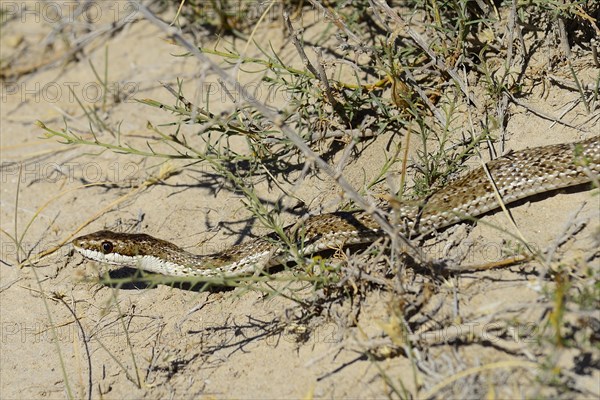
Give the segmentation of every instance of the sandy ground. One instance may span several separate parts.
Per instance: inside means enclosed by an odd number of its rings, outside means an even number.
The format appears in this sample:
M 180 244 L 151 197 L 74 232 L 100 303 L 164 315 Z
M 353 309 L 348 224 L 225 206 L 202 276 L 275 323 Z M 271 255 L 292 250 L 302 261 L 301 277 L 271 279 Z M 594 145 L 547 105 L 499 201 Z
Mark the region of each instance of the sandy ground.
M 347 300 L 307 321 L 299 318 L 300 309 L 294 301 L 242 289 L 197 292 L 160 285 L 152 288 L 134 287 L 117 289 L 96 282 L 99 275 L 111 268 L 84 261 L 66 245 L 31 267 L 18 268 L 18 261 L 61 243 L 85 221 L 92 219 L 83 234 L 107 227 L 138 230 L 166 239 L 199 253 L 216 251 L 265 231 L 244 207 L 241 199 L 201 164 L 139 192 L 135 186 L 159 172 L 160 160 L 104 152 L 88 147 L 68 146 L 43 138 L 44 131 L 34 124 L 37 119 L 56 130 L 65 125 L 90 137 L 87 117 L 69 91 L 69 85 L 88 108 L 99 88 L 90 64 L 103 73 L 107 53 L 110 82 L 125 90 L 134 87 L 134 98 L 150 98 L 173 104 L 172 96 L 158 83 L 182 80 L 195 99 L 202 99 L 202 72 L 195 59 L 170 56 L 182 53 L 156 27 L 142 20 L 86 46 L 86 50 L 68 63 L 62 62 L 21 77 L 15 87 L 3 88 L 1 120 L 2 181 L 0 290 L 1 332 L 0 398 L 9 399 L 87 397 L 111 399 L 130 398 L 375 398 L 395 397 L 392 386 L 401 393 L 443 396 L 532 395 L 540 369 L 531 365 L 551 359 L 580 389 L 581 398 L 600 394 L 599 369 L 580 357 L 598 360 L 598 353 L 563 347 L 551 355 L 546 344 L 535 342 L 549 328 L 547 315 L 552 310 L 552 279 L 543 274 L 547 267 L 538 261 L 493 271 L 470 273 L 438 281 L 426 307 L 448 306 L 455 315 L 443 325 L 430 328 L 431 345 L 421 344 L 418 361 L 382 348 L 367 354 L 364 350 L 389 335 L 398 306 L 392 292 L 372 290 L 363 297 L 359 314 Z M 589 190 L 578 190 L 514 206 L 513 216 L 526 240 L 536 249 L 556 248 L 550 264 L 567 268 L 581 287 L 591 286 L 598 271 L 599 197 Z M 472 229 L 460 227 L 430 242 L 427 250 L 434 259 L 465 254 L 460 263 L 477 265 L 507 257 L 515 241 L 496 227 L 515 232 L 504 214 L 496 212 Z M 563 118 L 578 129 L 550 122 L 514 105 L 509 110 L 507 150 L 582 139 L 600 133 L 596 120 L 579 104 Z M 108 105 L 97 107 L 98 117 L 110 126 L 118 126 L 125 140 L 142 142 L 153 134 L 146 128 L 149 120 L 154 126 L 172 121 L 172 116 L 128 99 L 118 102 L 109 96 Z M 51 55 L 43 50 L 52 28 L 47 23 L 11 21 L 2 36 L 2 57 L 24 50 L 21 65 L 40 63 Z M 344 174 L 357 188 L 380 169 L 389 134 L 359 145 L 360 157 L 348 166 Z M 322 205 L 325 211 L 333 211 L 339 203 L 339 189 L 328 177 L 308 178 L 301 187 L 286 186 L 307 204 Z M 557 116 L 580 96 L 575 92 L 551 85 L 543 96 L 539 90 L 523 101 L 548 115 Z M 581 77 L 592 83 L 599 73 L 583 59 L 577 67 Z M 276 201 L 281 192 L 259 184 L 257 194 L 265 201 Z M 457 342 L 452 335 L 467 328 L 490 333 L 486 341 L 476 332 Z M 579 327 L 587 314 L 569 308 L 569 326 Z M 515 323 L 498 339 L 489 323 L 499 323 Z M 210 106 L 213 113 L 229 107 L 226 97 Z M 296 220 L 291 212 L 280 215 L 287 224 Z M 293 57 L 293 45 L 283 48 L 283 57 Z M 108 132 L 98 132 L 100 140 L 115 141 Z M 21 252 L 9 235 L 20 237 Z M 64 51 L 57 39 L 53 52 Z M 462 243 L 457 248 L 447 245 L 452 240 Z M 310 289 L 298 292 L 308 297 Z M 295 200 L 284 199 L 292 207 Z

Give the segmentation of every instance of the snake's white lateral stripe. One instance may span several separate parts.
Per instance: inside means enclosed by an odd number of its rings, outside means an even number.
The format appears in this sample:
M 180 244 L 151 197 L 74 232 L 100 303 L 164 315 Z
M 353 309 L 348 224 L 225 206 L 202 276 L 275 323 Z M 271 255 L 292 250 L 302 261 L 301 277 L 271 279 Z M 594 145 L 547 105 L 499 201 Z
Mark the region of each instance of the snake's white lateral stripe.
M 216 254 L 203 256 L 190 253 L 169 242 L 143 234 L 129 234 L 106 231 L 99 232 L 79 237 L 73 241 L 74 248 L 85 257 L 93 260 L 119 265 L 126 265 L 157 273 L 174 276 L 241 276 L 292 260 L 286 247 L 277 235 L 272 234 L 235 246 Z M 511 203 L 541 193 L 598 180 L 600 173 L 600 137 L 596 136 L 578 143 L 543 146 L 519 151 L 489 162 L 486 166 L 505 204 Z M 499 207 L 493 187 L 483 168 L 479 168 L 450 183 L 423 202 L 409 202 L 393 207 L 389 210 L 393 221 L 398 223 L 399 233 L 409 236 L 418 233 L 429 233 L 464 220 L 477 217 Z M 330 249 L 337 249 L 344 246 L 371 242 L 383 234 L 378 225 L 369 214 L 359 211 L 316 215 L 308 218 L 300 228 L 290 224 L 283 232 L 297 248 L 299 257 Z

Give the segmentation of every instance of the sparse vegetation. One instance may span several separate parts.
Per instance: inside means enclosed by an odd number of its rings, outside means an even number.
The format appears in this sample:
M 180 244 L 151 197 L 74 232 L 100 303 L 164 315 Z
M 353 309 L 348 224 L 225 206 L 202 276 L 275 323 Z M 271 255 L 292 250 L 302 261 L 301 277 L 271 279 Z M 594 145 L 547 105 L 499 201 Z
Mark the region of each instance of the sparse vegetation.
M 152 20 L 150 11 L 140 11 L 139 16 L 153 23 L 176 47 L 172 55 L 160 54 L 156 57 L 180 57 L 182 62 L 199 63 L 197 75 L 162 84 L 171 101 L 136 96 L 136 101 L 146 106 L 149 114 L 144 137 L 136 136 L 103 116 L 126 97 L 122 91 L 110 92 L 110 53 L 106 50 L 104 67 L 90 66 L 99 84 L 107 90 L 100 104 L 78 104 L 88 123 L 84 129 L 65 118 L 64 124 L 37 122 L 46 137 L 70 148 L 84 147 L 91 157 L 107 152 L 149 163 L 148 176 L 127 188 L 126 200 L 181 173 L 202 183 L 208 175 L 215 186 L 241 197 L 241 203 L 262 230 L 278 232 L 283 246 L 293 253 L 295 244 L 285 237 L 283 213 L 299 217 L 322 210 L 294 190 L 319 178 L 337 182 L 340 192 L 340 209 L 373 207 L 374 212 L 394 220 L 386 204 L 425 197 L 474 163 L 473 156 L 490 144 L 502 154 L 512 107 L 525 108 L 541 118 L 565 125 L 594 129 L 600 116 L 600 71 L 591 82 L 587 70 L 597 63 L 600 6 L 591 0 L 510 2 L 411 0 L 398 5 L 375 1 L 322 3 L 318 1 L 269 3 L 219 1 L 155 2 L 156 12 L 176 28 Z M 159 283 L 199 291 L 233 288 L 235 297 L 254 290 L 266 298 L 280 297 L 289 301 L 284 316 L 257 323 L 267 337 L 291 335 L 301 344 L 323 324 L 333 321 L 343 338 L 336 348 L 364 353 L 373 364 L 390 398 L 487 397 L 590 397 L 596 389 L 580 384 L 580 376 L 598 371 L 598 319 L 593 310 L 599 309 L 597 253 L 578 266 L 560 264 L 557 258 L 544 259 L 542 251 L 531 254 L 526 243 L 505 244 L 509 254 L 523 253 L 539 262 L 539 303 L 530 306 L 521 304 L 463 315 L 459 306 L 459 287 L 475 298 L 478 289 L 465 288 L 456 276 L 441 276 L 411 264 L 390 240 L 382 240 L 355 255 L 336 248 L 328 258 L 298 259 L 296 268 L 241 279 L 181 280 L 140 274 L 124 277 L 107 274 L 98 281 L 115 289 L 111 302 L 118 308 L 117 290 L 132 283 L 155 288 Z M 585 114 L 582 122 L 543 113 L 522 100 L 528 96 L 544 96 L 546 85 L 558 85 L 579 95 L 572 107 Z M 136 388 L 145 388 L 142 368 L 127 335 L 128 355 L 114 354 L 99 342 Z M 346 170 L 361 163 L 377 161 L 379 170 L 351 186 Z M 399 356 L 410 360 L 411 372 L 403 376 L 390 372 L 383 363 Z M 375 301 L 385 299 L 386 317 L 369 317 Z M 375 142 L 383 149 L 380 160 L 364 160 L 364 155 Z M 527 332 L 527 341 L 515 340 L 514 331 L 533 322 L 538 328 Z M 378 333 L 359 331 L 362 319 L 379 323 Z M 217 76 L 215 85 L 198 90 L 193 81 Z M 560 356 L 565 348 L 573 351 L 574 367 L 566 367 Z M 1 77 L 13 76 L 20 70 L 2 61 Z M 489 356 L 492 349 L 506 359 L 491 362 Z M 2 233 L 20 245 L 16 225 L 14 234 Z M 169 380 L 176 372 L 155 369 Z M 74 397 L 76 383 L 70 383 L 67 396 Z M 418 245 L 436 246 L 423 238 Z M 273 196 L 258 195 L 266 187 Z M 268 38 L 278 34 L 277 46 Z

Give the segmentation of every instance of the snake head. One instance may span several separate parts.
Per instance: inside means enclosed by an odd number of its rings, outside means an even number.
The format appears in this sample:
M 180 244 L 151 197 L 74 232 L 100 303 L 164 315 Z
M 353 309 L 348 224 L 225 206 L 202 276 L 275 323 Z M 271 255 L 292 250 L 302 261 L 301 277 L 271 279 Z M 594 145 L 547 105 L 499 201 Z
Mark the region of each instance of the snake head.
M 151 236 L 144 234 L 135 234 L 119 233 L 106 230 L 102 230 L 94 233 L 78 237 L 72 241 L 75 250 L 85 257 L 92 260 L 118 265 L 125 265 L 134 266 L 141 257 L 149 253 L 149 249 L 159 241 Z
M 145 234 L 120 233 L 103 230 L 94 233 L 78 237 L 72 241 L 75 250 L 87 259 L 115 265 L 133 267 L 150 272 L 174 276 L 197 276 L 208 275 L 202 271 L 208 268 L 198 268 L 198 264 L 205 265 L 207 261 L 202 261 L 202 257 L 191 254 L 171 243 Z M 218 268 L 211 272 L 215 274 L 221 272 Z

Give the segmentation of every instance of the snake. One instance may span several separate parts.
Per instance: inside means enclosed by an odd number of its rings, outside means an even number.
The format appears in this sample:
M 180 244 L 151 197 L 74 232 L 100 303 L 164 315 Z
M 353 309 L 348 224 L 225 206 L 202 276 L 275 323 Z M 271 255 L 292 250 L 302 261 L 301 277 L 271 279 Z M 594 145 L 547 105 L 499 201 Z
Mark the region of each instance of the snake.
M 78 237 L 72 241 L 75 250 L 87 259 L 103 263 L 133 267 L 149 272 L 178 277 L 237 277 L 256 273 L 324 251 L 355 245 L 371 243 L 386 234 L 370 212 L 359 211 L 342 211 L 313 215 L 300 222 L 287 226 L 279 233 L 274 232 L 230 247 L 214 254 L 200 255 L 189 252 L 170 242 L 143 233 L 125 233 L 103 230 Z M 432 233 L 462 221 L 472 220 L 505 205 L 537 195 L 592 182 L 597 185 L 600 173 L 600 135 L 579 142 L 549 145 L 512 152 L 487 162 L 450 182 L 423 200 L 411 200 L 403 202 L 388 202 L 386 210 L 398 233 L 407 236 Z

